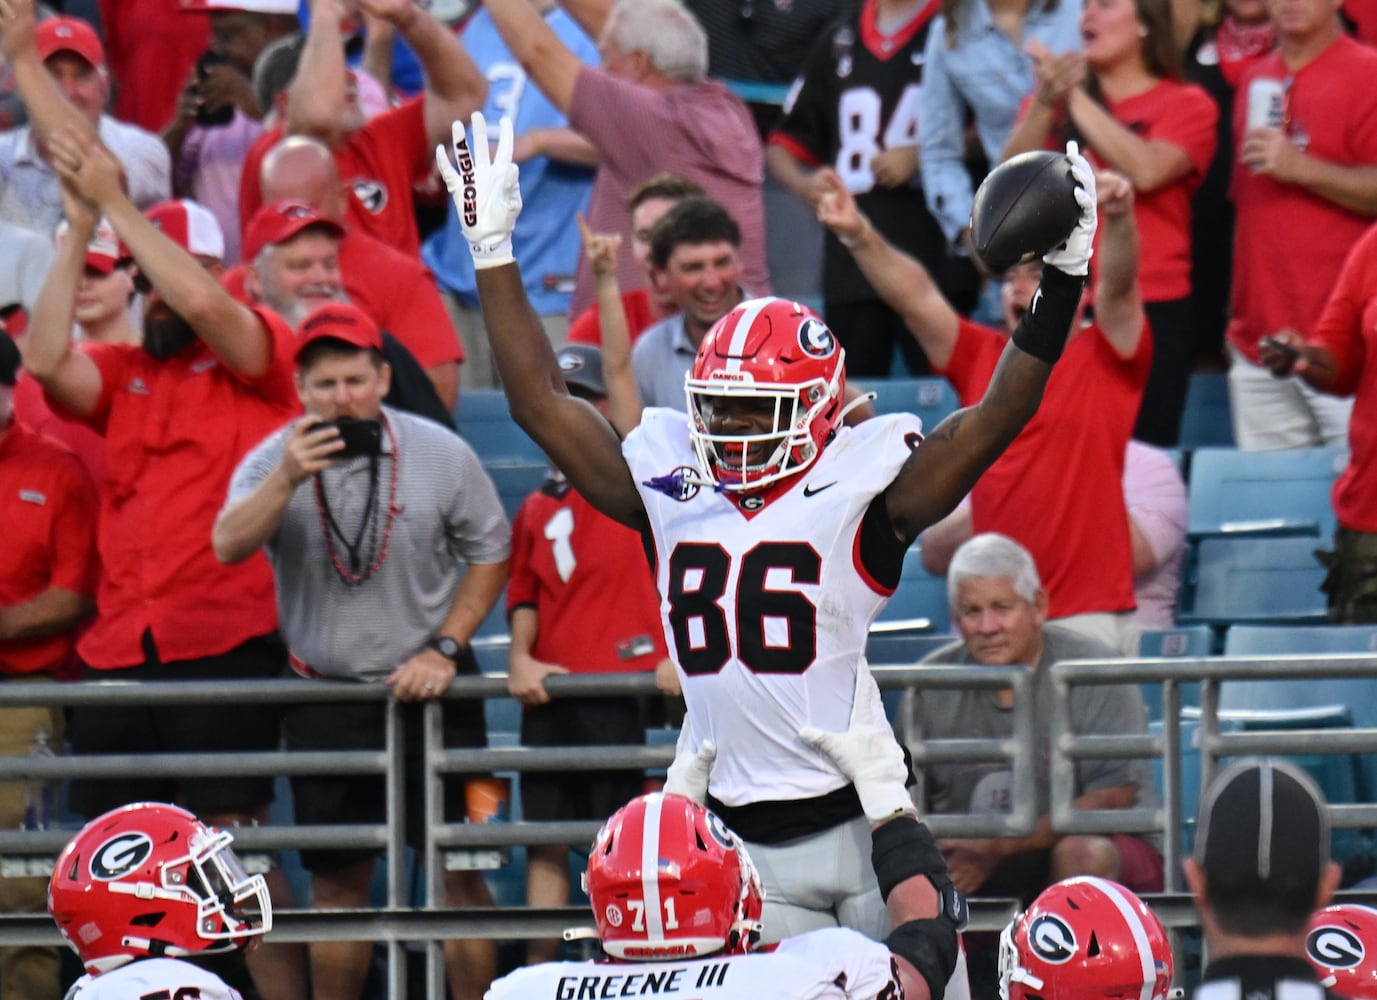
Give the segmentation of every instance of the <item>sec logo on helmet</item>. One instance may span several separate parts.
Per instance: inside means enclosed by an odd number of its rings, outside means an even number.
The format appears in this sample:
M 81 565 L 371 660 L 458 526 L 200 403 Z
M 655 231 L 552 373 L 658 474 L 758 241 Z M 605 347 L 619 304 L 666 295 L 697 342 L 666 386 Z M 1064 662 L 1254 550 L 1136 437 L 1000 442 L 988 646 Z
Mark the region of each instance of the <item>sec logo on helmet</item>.
M 824 359 L 833 355 L 837 348 L 836 338 L 828 327 L 817 319 L 807 318 L 798 327 L 798 341 L 801 348 L 808 356 L 817 359 Z
M 109 839 L 93 852 L 89 867 L 92 878 L 101 881 L 115 881 L 136 869 L 149 857 L 153 850 L 153 840 L 144 832 L 126 832 Z
M 1061 964 L 1067 962 L 1076 954 L 1077 946 L 1074 933 L 1069 925 L 1053 914 L 1043 914 L 1034 921 L 1028 932 L 1029 945 L 1040 958 L 1051 964 Z

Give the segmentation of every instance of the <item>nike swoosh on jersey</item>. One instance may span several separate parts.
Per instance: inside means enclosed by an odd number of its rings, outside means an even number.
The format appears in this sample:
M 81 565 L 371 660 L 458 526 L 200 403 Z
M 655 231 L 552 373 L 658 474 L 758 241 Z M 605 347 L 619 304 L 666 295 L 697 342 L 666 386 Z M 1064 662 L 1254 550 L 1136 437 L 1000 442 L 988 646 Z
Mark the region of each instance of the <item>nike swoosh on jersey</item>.
M 838 481 L 833 481 L 822 486 L 814 488 L 810 484 L 804 486 L 803 495 L 806 497 L 810 497 L 822 492 L 836 485 Z

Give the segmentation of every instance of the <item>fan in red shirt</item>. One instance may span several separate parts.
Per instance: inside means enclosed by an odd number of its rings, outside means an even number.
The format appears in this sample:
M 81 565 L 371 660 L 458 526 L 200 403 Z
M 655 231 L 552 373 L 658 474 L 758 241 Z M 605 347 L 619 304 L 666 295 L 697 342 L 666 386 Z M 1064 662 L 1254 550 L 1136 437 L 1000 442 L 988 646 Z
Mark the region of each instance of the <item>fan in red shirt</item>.
M 488 83 L 452 31 L 410 0 L 358 0 L 362 11 L 391 23 L 417 56 L 425 76 L 424 94 L 367 121 L 359 106 L 356 80 L 346 66 L 340 23 L 343 5 L 334 0 L 312 2 L 309 28 L 294 80 L 287 90 L 282 122 L 262 134 L 246 156 L 241 178 L 239 211 L 242 230 L 266 200 L 262 191 L 259 167 L 266 153 L 285 135 L 308 135 L 322 140 L 335 155 L 340 175 L 350 189 L 347 222 L 407 255 L 418 256 L 420 247 L 412 195 L 412 184 L 429 176 L 435 145 L 450 140 L 451 122 L 483 106 Z
M 1036 414 L 976 483 L 970 494 L 973 531 L 1006 534 L 1033 553 L 1049 597 L 1048 617 L 1133 655 L 1137 650 L 1131 535 L 1122 486 L 1126 446 L 1147 378 L 1153 350 L 1138 283 L 1138 242 L 1131 184 L 1121 176 L 1102 171 L 1096 175 L 1100 232 L 1093 297 L 1095 322 L 1081 327 L 1078 319 Z M 987 389 L 1010 333 L 1031 307 L 1043 265 L 1038 261 L 1016 265 L 1004 275 L 1004 330 L 995 330 L 967 321 L 955 311 L 922 265 L 887 242 L 863 217 L 839 178 L 832 174 L 832 190 L 820 202 L 819 217 L 848 246 L 864 274 L 906 321 L 936 370 L 952 382 L 964 407 L 977 404 Z M 928 527 L 923 543 L 943 534 L 949 520 Z
M 1132 436 L 1167 448 L 1177 443 L 1186 389 L 1195 354 L 1191 298 L 1191 194 L 1203 179 L 1216 149 L 1217 105 L 1202 88 L 1184 82 L 1181 55 L 1175 42 L 1169 0 L 1088 0 L 1081 21 L 1085 52 L 1051 55 L 1039 46 L 1031 46 L 1037 82 L 1005 147 L 1004 157 L 1037 148 L 1060 149 L 1068 138 L 1078 138 L 1091 162 L 1127 177 L 1135 187 L 1134 210 L 1142 248 L 1138 279 L 1154 339 L 1152 368 Z

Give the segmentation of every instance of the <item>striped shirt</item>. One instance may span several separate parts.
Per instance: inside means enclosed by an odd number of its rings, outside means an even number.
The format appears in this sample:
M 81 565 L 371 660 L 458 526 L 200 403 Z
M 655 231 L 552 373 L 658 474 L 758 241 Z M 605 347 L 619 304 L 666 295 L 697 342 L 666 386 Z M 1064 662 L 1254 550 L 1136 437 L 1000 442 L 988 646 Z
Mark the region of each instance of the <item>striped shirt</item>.
M 49 164 L 40 157 L 33 143 L 30 126 L 0 134 L 0 218 L 37 233 L 46 238 L 51 236 L 63 216 L 57 176 Z M 169 151 L 158 136 L 103 114 L 99 124 L 99 137 L 121 163 L 128 185 L 129 198 L 140 208 L 146 209 L 171 197 L 171 167 Z
M 340 537 L 354 541 L 369 505 L 372 460 L 365 457 L 343 461 L 321 473 L 329 509 L 339 529 L 331 552 L 326 540 L 329 526 L 318 501 L 315 476 L 299 484 L 265 549 L 275 571 L 281 632 L 291 652 L 316 672 L 329 677 L 379 682 L 421 649 L 438 630 L 450 611 L 461 573 L 460 563 L 493 564 L 509 558 L 511 530 L 493 484 L 470 446 L 452 432 L 426 420 L 384 407 L 383 414 L 394 436 L 384 435 L 372 507 L 382 526 L 376 546 L 370 546 L 371 530 L 363 532 L 360 572 L 375 559 L 386 535 L 386 556 L 373 574 L 359 586 L 349 586 L 333 563 L 337 560 L 348 570 L 348 552 Z M 249 493 L 269 475 L 281 459 L 290 424 L 260 443 L 242 461 L 231 482 L 228 499 L 231 503 Z M 396 512 L 388 524 L 387 509 L 394 462 L 396 466 Z

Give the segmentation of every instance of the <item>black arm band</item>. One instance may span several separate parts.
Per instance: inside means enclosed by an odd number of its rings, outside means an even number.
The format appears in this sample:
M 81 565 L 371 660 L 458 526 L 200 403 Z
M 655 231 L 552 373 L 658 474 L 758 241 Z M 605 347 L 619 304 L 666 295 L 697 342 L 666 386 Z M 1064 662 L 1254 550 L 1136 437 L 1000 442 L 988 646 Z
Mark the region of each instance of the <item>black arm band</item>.
M 887 901 L 894 888 L 909 878 L 920 875 L 926 875 L 940 891 L 945 884 L 950 884 L 945 860 L 926 825 L 914 817 L 891 819 L 872 831 L 872 863 L 883 899 Z
M 1010 338 L 1023 352 L 1053 365 L 1060 357 L 1070 332 L 1086 279 L 1080 276 L 1068 275 L 1052 266 L 1044 265 L 1039 287 L 1033 298 L 1030 309 L 1023 315 Z
M 884 942 L 892 953 L 910 962 L 927 983 L 932 1000 L 943 1000 L 945 988 L 955 969 L 960 955 L 956 925 L 943 917 L 908 921 L 893 930 Z

